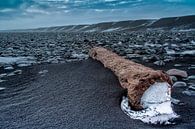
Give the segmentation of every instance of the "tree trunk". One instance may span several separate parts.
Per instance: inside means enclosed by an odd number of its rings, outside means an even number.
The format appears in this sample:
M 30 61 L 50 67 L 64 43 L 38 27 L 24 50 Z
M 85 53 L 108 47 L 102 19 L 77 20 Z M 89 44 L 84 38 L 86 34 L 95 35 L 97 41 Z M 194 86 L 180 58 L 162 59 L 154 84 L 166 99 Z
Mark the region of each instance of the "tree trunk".
M 100 47 L 95 47 L 90 50 L 89 55 L 94 59 L 99 61 L 107 68 L 111 69 L 118 78 L 121 85 L 124 89 L 127 89 L 128 93 L 129 103 L 130 101 L 131 106 L 138 110 L 143 108 L 141 104 L 140 105 L 141 98 L 143 94 L 150 86 L 156 82 L 168 82 L 171 86 L 172 82 L 169 76 L 164 72 L 159 70 L 155 70 L 150 68 L 134 62 L 123 58 L 112 52 L 104 48 Z

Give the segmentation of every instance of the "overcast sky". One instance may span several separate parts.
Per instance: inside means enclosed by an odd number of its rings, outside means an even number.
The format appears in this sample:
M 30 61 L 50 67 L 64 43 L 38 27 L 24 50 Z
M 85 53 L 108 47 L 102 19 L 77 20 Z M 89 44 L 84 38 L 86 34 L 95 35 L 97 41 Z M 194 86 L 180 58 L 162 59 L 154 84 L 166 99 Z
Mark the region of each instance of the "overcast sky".
M 13 29 L 34 28 L 38 27 L 51 26 L 67 25 L 74 24 L 84 24 L 101 22 L 106 21 L 116 21 L 132 19 L 158 18 L 162 17 L 173 16 L 190 15 L 195 14 L 195 0 L 0 0 L 0 30 Z

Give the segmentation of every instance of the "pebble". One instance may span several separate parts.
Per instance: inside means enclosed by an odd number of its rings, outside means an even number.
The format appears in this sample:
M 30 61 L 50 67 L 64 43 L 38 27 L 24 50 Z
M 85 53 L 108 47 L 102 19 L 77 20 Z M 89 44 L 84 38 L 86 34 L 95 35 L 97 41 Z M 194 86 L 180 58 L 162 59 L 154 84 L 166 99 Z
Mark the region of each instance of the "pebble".
M 12 70 L 15 69 L 11 66 L 7 66 L 3 69 L 8 70 Z
M 195 91 L 189 90 L 188 89 L 182 92 L 182 93 L 189 96 L 195 96 Z
M 187 78 L 190 80 L 195 80 L 195 75 L 192 75 Z
M 0 73 L 0 78 L 6 77 L 8 75 L 5 73 L 1 74 Z
M 182 70 L 176 69 L 171 69 L 166 72 L 166 73 L 171 76 L 177 76 L 187 78 L 188 76 L 187 72 Z
M 181 67 L 183 65 L 179 64 L 176 64 L 173 66 L 177 67 Z
M 171 102 L 176 105 L 178 105 L 180 102 L 180 100 L 173 98 L 171 98 Z
M 0 83 L 3 82 L 7 81 L 5 80 L 0 79 Z
M 177 80 L 177 77 L 175 76 L 170 76 L 171 80 L 174 82 L 178 81 Z
M 48 73 L 48 70 L 43 70 L 38 72 L 40 73 L 38 74 L 44 74 Z
M 190 87 L 189 85 L 189 90 L 195 91 L 195 85 L 191 85 Z
M 173 84 L 173 87 L 186 87 L 188 85 L 184 82 L 180 81 L 176 82 Z
M 160 66 L 164 66 L 165 64 L 165 62 L 161 60 L 159 61 L 155 61 L 154 64 Z
M 22 70 L 16 70 L 12 73 L 17 74 L 22 74 Z
M 0 87 L 0 91 L 6 89 L 4 87 Z

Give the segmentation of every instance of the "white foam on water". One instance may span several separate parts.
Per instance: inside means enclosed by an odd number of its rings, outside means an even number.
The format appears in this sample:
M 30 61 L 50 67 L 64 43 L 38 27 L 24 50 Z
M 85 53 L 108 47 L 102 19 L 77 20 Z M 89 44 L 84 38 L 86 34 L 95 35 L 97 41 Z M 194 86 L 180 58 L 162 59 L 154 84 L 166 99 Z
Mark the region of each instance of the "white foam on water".
M 141 103 L 144 109 L 140 111 L 136 111 L 132 110 L 129 104 L 128 99 L 127 97 L 123 97 L 123 99 L 121 103 L 121 109 L 129 116 L 133 119 L 137 119 L 149 124 L 174 124 L 174 123 L 169 121 L 173 120 L 179 117 L 173 110 L 172 108 L 171 99 L 170 85 L 168 83 L 164 82 L 162 83 L 156 83 L 151 86 L 146 90 L 141 99 Z

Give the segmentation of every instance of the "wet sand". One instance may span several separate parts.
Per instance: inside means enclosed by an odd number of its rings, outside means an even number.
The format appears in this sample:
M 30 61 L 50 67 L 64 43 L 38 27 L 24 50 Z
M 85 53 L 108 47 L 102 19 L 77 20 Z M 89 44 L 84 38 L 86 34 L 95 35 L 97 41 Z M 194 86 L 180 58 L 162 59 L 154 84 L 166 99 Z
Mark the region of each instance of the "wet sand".
M 174 129 L 193 129 L 195 126 L 195 100 L 193 96 L 189 96 L 182 94 L 183 88 L 179 88 L 173 89 L 173 97 L 182 101 L 184 103 L 179 105 L 174 105 L 174 108 L 177 114 L 182 116 L 178 120 L 176 125 L 163 126 L 161 125 L 151 125 L 145 124 L 138 120 L 134 120 L 127 116 L 120 108 L 120 101 L 125 92 L 121 87 L 115 75 L 108 69 L 104 68 L 102 64 L 91 59 L 83 61 L 60 64 L 40 65 L 22 68 L 23 72 L 21 75 L 13 76 L 8 78 L 7 81 L 0 83 L 0 87 L 5 87 L 6 89 L 0 91 L 0 128 L 5 129 L 13 129 L 17 128 L 24 129 L 28 128 L 33 129 L 37 128 L 41 129 L 45 128 L 70 129 L 126 129 L 138 129 L 142 128 L 149 129 L 153 128 L 155 129 L 159 128 Z M 176 62 L 166 67 L 162 69 L 174 68 L 172 67 Z M 48 70 L 48 72 L 39 74 L 41 70 Z

